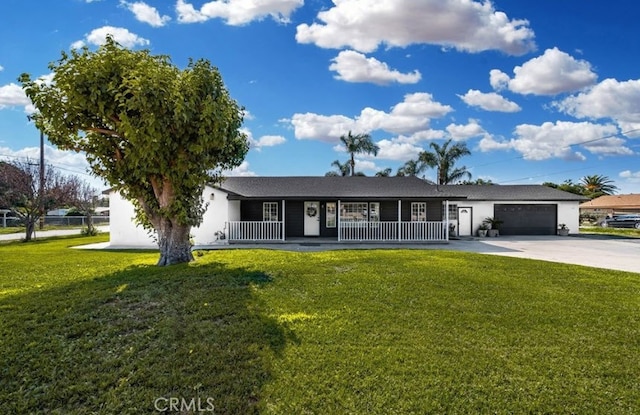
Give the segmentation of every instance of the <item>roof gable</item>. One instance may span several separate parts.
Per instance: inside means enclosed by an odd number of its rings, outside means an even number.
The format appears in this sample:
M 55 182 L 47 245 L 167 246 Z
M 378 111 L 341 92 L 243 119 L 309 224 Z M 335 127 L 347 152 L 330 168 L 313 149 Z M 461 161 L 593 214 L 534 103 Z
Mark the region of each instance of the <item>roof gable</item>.
M 640 208 L 640 194 L 628 194 L 626 195 L 605 195 L 581 204 L 579 208 L 600 208 L 598 209 L 607 208 L 619 209 L 622 208 L 633 208 L 637 209 Z

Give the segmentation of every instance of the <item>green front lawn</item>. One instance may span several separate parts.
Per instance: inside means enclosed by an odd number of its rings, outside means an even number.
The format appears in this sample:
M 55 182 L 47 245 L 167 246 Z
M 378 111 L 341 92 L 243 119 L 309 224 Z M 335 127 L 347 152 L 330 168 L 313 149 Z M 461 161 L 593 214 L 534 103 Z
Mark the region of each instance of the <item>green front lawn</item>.
M 580 234 L 595 234 L 612 235 L 624 237 L 640 238 L 640 230 L 632 228 L 612 228 L 608 227 L 606 228 L 597 226 L 587 227 L 580 227 Z
M 299 253 L 264 250 L 232 250 L 203 253 L 194 264 L 156 268 L 157 253 L 70 250 L 69 245 L 106 240 L 104 236 L 0 245 L 0 413 L 127 414 L 170 412 L 171 398 L 180 403 L 185 413 L 211 409 L 217 414 L 303 414 L 546 413 L 640 413 L 640 274 L 628 273 L 511 258 L 446 251 L 382 250 Z

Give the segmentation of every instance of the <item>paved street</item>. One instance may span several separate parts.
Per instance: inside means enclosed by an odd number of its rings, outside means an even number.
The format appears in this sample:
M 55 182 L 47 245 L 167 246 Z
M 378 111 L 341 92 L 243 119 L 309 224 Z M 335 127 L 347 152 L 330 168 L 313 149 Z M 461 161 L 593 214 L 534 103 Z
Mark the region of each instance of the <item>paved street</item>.
M 81 229 L 66 229 L 64 230 L 52 230 L 40 231 L 36 230 L 35 234 L 35 238 L 41 238 L 55 236 L 80 235 Z M 19 233 L 15 233 L 7 234 L 0 235 L 0 241 L 4 241 L 19 240 L 24 239 L 25 235 L 23 231 Z M 109 226 L 97 226 L 96 228 L 101 232 L 109 232 Z

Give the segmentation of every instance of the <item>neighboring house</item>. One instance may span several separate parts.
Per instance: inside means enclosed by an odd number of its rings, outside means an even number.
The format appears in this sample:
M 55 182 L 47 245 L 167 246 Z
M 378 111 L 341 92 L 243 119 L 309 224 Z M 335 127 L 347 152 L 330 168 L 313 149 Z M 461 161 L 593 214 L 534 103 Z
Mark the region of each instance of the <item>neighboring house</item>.
M 229 177 L 221 184 L 204 188 L 203 199 L 208 205 L 201 225 L 191 231 L 195 245 L 206 245 L 218 243 L 267 242 L 281 242 L 305 238 L 319 238 L 341 242 L 445 242 L 449 240 L 451 228 L 459 236 L 474 235 L 484 219 L 490 216 L 502 220 L 501 235 L 527 234 L 554 235 L 560 222 L 577 232 L 579 215 L 578 204 L 585 199 L 580 196 L 539 185 L 502 186 L 498 185 L 434 185 L 414 177 Z M 153 237 L 133 222 L 133 206 L 114 192 L 110 192 L 111 246 L 153 246 Z
M 605 195 L 583 203 L 580 206 L 580 210 L 581 214 L 588 214 L 595 215 L 599 220 L 609 215 L 624 213 L 640 213 L 640 194 L 627 194 L 625 195 Z

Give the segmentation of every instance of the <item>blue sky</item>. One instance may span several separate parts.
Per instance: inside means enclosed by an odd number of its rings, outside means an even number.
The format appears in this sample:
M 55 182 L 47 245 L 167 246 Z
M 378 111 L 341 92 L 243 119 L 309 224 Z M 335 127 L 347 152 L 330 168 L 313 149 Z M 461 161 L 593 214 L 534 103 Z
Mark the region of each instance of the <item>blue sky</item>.
M 176 66 L 185 67 L 189 58 L 206 58 L 219 68 L 230 93 L 247 111 L 244 127 L 253 143 L 244 163 L 230 175 L 325 175 L 334 160 L 346 161 L 348 156 L 339 145 L 339 136 L 348 132 L 369 133 L 381 149 L 377 157 L 358 156 L 356 169 L 370 175 L 389 166 L 393 171 L 434 142 L 441 143 L 450 138 L 467 143 L 473 155 L 462 159 L 475 178 L 489 179 L 500 184 L 529 184 L 578 180 L 585 175 L 598 174 L 609 176 L 623 193 L 640 193 L 640 25 L 640 3 L 635 0 L 598 1 L 556 0 L 517 1 L 427 0 L 168 0 L 164 1 L 80 0 L 2 0 L 0 10 L 0 158 L 38 158 L 39 134 L 26 117 L 33 109 L 16 81 L 21 72 L 50 77 L 47 64 L 59 58 L 61 51 L 84 45 L 95 49 L 109 32 L 126 47 L 169 55 Z M 47 144 L 46 159 L 56 167 L 97 183 L 86 174 L 86 162 L 81 154 L 62 152 Z M 435 171 L 428 171 L 425 177 L 434 179 Z

